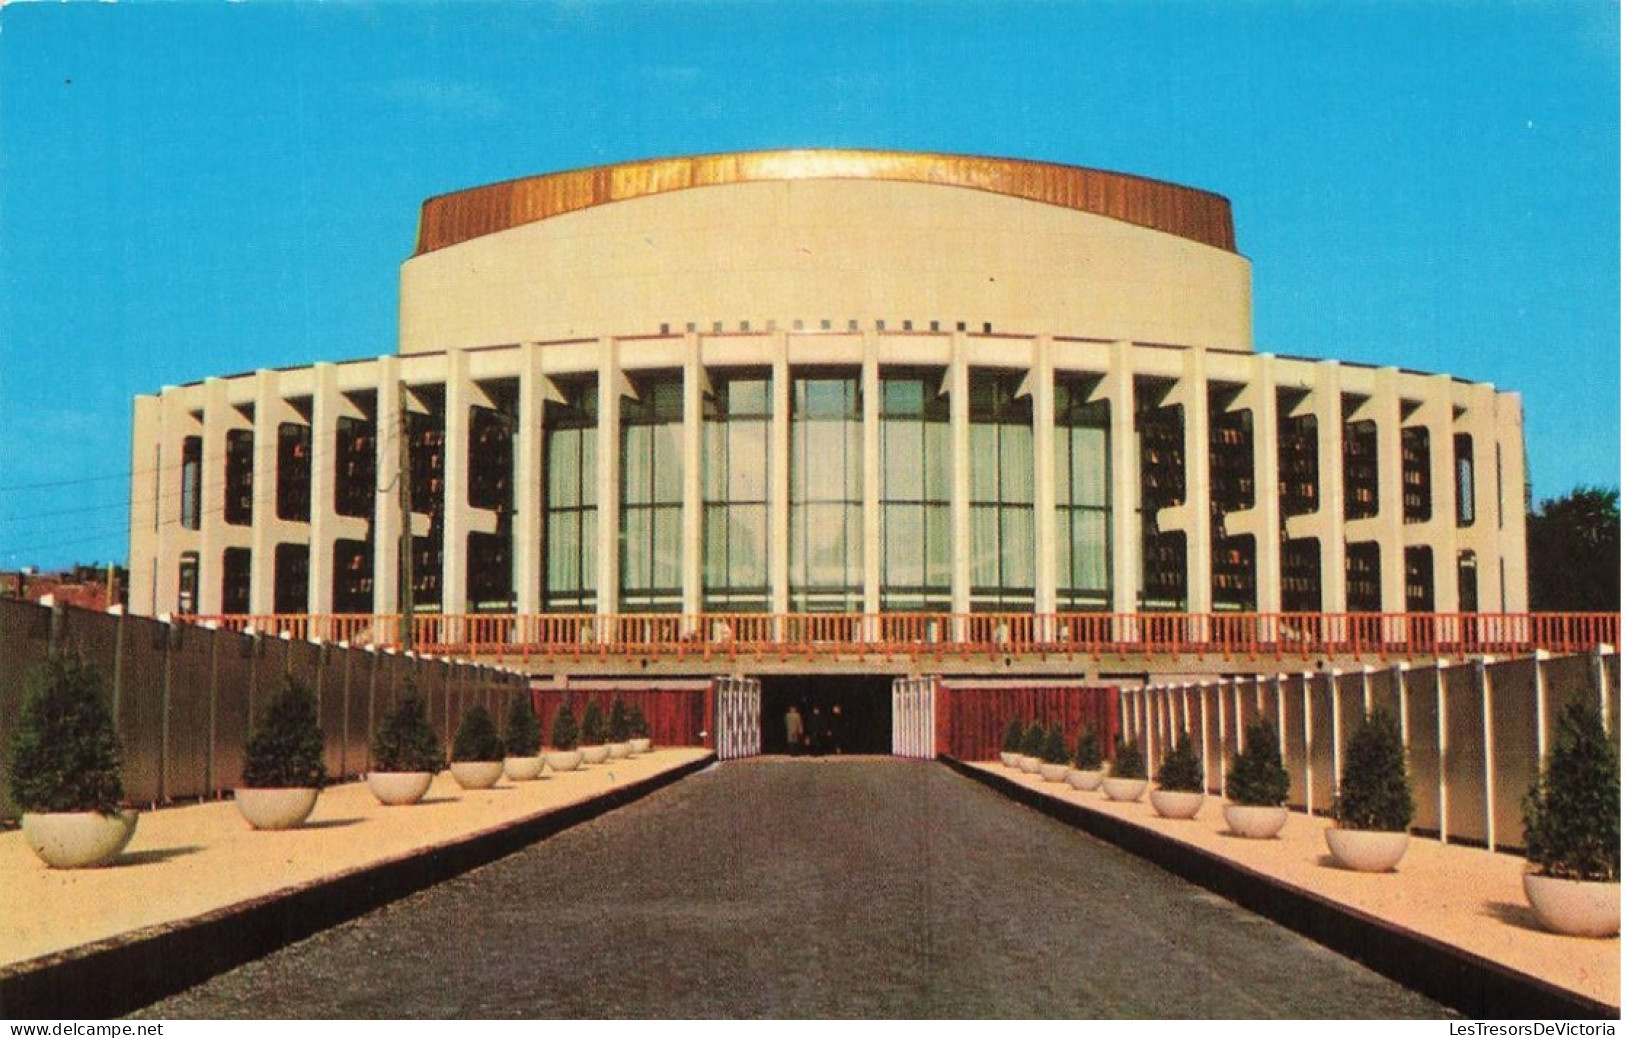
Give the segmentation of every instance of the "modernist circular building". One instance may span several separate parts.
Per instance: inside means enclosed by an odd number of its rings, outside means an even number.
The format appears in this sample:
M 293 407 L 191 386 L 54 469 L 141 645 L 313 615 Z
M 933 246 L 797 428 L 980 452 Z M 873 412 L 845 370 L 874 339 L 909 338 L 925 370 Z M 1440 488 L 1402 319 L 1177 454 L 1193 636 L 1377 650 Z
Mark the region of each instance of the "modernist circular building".
M 476 631 L 478 615 L 522 618 L 499 638 L 548 643 L 613 640 L 623 618 L 678 617 L 681 638 L 748 638 L 761 624 L 860 616 L 923 639 L 966 640 L 985 616 L 1051 643 L 1076 639 L 1093 617 L 1262 615 L 1522 613 L 1526 607 L 1521 413 L 1518 396 L 1445 375 L 1254 352 L 1249 263 L 1237 250 L 1228 200 L 1207 192 L 1117 173 L 984 157 L 859 151 L 787 151 L 665 159 L 557 173 L 455 192 L 424 203 L 416 252 L 401 268 L 400 354 L 208 380 L 136 399 L 133 469 L 156 476 L 132 493 L 131 602 L 136 611 L 224 616 L 392 616 L 407 609 Z

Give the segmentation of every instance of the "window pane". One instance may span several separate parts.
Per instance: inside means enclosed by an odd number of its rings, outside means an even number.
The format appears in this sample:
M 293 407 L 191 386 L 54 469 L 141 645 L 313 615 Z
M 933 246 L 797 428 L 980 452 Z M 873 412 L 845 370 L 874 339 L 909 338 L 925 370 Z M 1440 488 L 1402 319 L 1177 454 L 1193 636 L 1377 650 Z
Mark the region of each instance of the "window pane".
M 1073 515 L 1072 531 L 1074 556 L 1072 574 L 1075 588 L 1105 590 L 1109 585 L 1107 513 L 1081 510 L 1076 510 Z
M 1001 518 L 1000 541 L 1003 552 L 1003 587 L 1030 588 L 1034 586 L 1033 571 L 1033 515 L 1030 507 L 1017 506 L 1003 508 Z
M 653 556 L 652 587 L 667 589 L 679 588 L 682 582 L 681 573 L 681 508 L 666 506 L 655 510 L 653 518 Z
M 651 511 L 646 508 L 637 508 L 624 511 L 624 528 L 623 571 L 621 581 L 623 589 L 645 589 L 650 587 L 651 567 L 649 554 L 650 550 Z
M 766 423 L 734 421 L 727 425 L 728 478 L 727 490 L 729 499 L 736 501 L 765 501 L 767 497 L 768 457 L 768 427 Z
M 926 583 L 934 588 L 947 589 L 951 583 L 952 549 L 951 522 L 951 509 L 945 505 L 934 505 L 926 507 L 925 514 L 926 565 Z
M 807 465 L 805 480 L 807 500 L 828 501 L 845 499 L 845 479 L 839 459 L 845 456 L 845 423 L 815 422 L 806 425 Z
M 998 492 L 998 473 L 999 459 L 997 438 L 998 430 L 996 426 L 981 424 L 972 424 L 969 429 L 970 441 L 971 500 L 981 502 L 996 501 Z
M 1033 476 L 1032 431 L 1028 426 L 1011 425 L 1001 427 L 1000 446 L 1000 466 L 1001 498 L 1004 502 L 1030 503 L 1033 499 Z
M 704 551 L 703 562 L 704 580 L 707 587 L 715 588 L 727 586 L 728 562 L 727 554 L 728 536 L 728 508 L 719 504 L 705 507 Z
M 680 425 L 668 424 L 653 428 L 654 464 L 654 484 L 653 497 L 655 501 L 663 503 L 680 502 L 682 498 L 682 464 L 680 434 Z
M 766 530 L 767 522 L 766 507 L 761 505 L 750 505 L 733 507 L 728 527 L 729 577 L 732 587 L 761 588 L 767 585 L 766 562 Z
M 923 496 L 923 430 L 919 423 L 888 419 L 883 431 L 884 452 L 882 474 L 883 483 L 882 496 L 890 500 L 921 500 Z
M 998 515 L 996 506 L 976 506 L 971 509 L 971 538 L 970 577 L 973 587 L 993 587 L 998 585 L 998 569 L 1000 556 L 998 540 Z
M 931 422 L 924 425 L 925 461 L 925 475 L 924 494 L 927 499 L 947 501 L 951 494 L 951 467 L 952 463 L 950 427 L 946 422 Z
M 888 586 L 919 586 L 925 582 L 924 563 L 924 509 L 917 505 L 894 505 L 887 505 L 883 512 L 883 538 L 885 565 L 884 583 Z
M 727 449 L 729 426 L 722 422 L 706 422 L 703 428 L 703 461 L 702 465 L 703 497 L 706 501 L 725 501 L 729 466 L 730 453 Z

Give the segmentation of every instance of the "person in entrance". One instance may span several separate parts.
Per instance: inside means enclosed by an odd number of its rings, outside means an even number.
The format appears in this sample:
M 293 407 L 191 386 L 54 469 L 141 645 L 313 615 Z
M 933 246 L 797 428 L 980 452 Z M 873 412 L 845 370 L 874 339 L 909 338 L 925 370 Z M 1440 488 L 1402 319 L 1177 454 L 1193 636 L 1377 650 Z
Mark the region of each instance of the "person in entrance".
M 785 727 L 787 752 L 791 754 L 799 754 L 804 749 L 805 735 L 803 718 L 797 706 L 793 702 L 786 712 L 784 720 Z

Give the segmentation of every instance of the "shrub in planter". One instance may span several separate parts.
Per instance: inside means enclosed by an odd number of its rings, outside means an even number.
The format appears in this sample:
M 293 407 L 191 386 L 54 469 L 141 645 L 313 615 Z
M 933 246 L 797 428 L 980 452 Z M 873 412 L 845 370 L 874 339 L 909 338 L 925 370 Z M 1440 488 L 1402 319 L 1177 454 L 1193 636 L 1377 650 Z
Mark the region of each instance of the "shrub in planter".
M 1046 732 L 1040 755 L 1041 762 L 1039 772 L 1044 781 L 1057 782 L 1063 781 L 1068 770 L 1068 763 L 1070 756 L 1063 731 L 1058 725 L 1049 728 Z
M 1000 756 L 1001 762 L 1008 767 L 1016 767 L 1021 751 L 1024 732 L 1024 727 L 1020 719 L 1012 716 L 1006 725 L 1002 742 Z
M 368 775 L 369 787 L 384 804 L 410 804 L 422 799 L 434 775 L 444 764 L 441 744 L 428 720 L 425 703 L 408 684 L 406 693 L 376 733 L 372 747 L 372 769 Z
M 511 700 L 507 720 L 507 729 L 504 739 L 504 772 L 513 780 L 528 780 L 536 778 L 540 773 L 543 763 L 540 753 L 541 741 L 541 728 L 528 695 L 516 695 Z
M 29 845 L 52 867 L 91 867 L 111 861 L 130 842 L 136 823 L 136 812 L 120 812 L 119 805 L 123 796 L 119 742 L 111 718 L 103 704 L 103 685 L 96 668 L 71 653 L 45 662 L 29 674 L 26 698 L 11 744 L 10 790 L 13 799 L 23 813 L 22 826 Z
M 566 701 L 560 704 L 551 723 L 550 736 L 551 751 L 546 755 L 547 765 L 554 772 L 573 771 L 579 767 L 583 758 L 582 752 L 577 748 L 579 740 L 579 728 L 570 704 Z
M 1039 722 L 1034 721 L 1025 729 L 1022 739 L 1019 766 L 1024 773 L 1037 773 L 1040 763 L 1047 731 Z
M 606 741 L 610 747 L 611 758 L 623 758 L 629 755 L 631 751 L 630 741 L 629 718 L 622 700 L 617 695 L 612 701 L 606 726 Z
M 1620 829 L 1620 778 L 1618 754 L 1593 703 L 1575 702 L 1566 707 L 1558 718 L 1554 742 L 1543 764 L 1542 773 L 1524 799 L 1525 840 L 1532 871 L 1525 875 L 1526 894 L 1544 925 L 1559 932 L 1588 936 L 1609 936 L 1619 931 Z
M 628 730 L 633 752 L 639 754 L 648 752 L 652 747 L 652 742 L 649 724 L 641 706 L 633 705 L 629 710 Z
M 596 700 L 589 700 L 584 710 L 581 724 L 580 739 L 586 763 L 593 764 L 602 763 L 608 759 L 609 751 L 606 741 L 607 732 L 602 710 Z
M 492 787 L 502 775 L 505 748 L 493 719 L 484 706 L 476 704 L 464 713 L 453 741 L 451 771 L 454 778 L 464 789 L 480 789 Z
M 1199 811 L 1204 799 L 1205 777 L 1201 761 L 1187 732 L 1181 732 L 1172 751 L 1163 758 L 1156 777 L 1158 788 L 1151 791 L 1151 799 L 1154 809 L 1163 817 L 1183 819 L 1193 817 Z
M 318 792 L 326 780 L 323 734 L 319 726 L 317 701 L 310 689 L 289 674 L 268 704 L 264 717 L 246 743 L 242 787 L 237 790 L 235 800 L 241 813 L 255 829 L 285 829 L 299 826 L 315 808 Z
M 1225 795 L 1232 802 L 1225 805 L 1224 813 L 1231 830 L 1239 835 L 1257 838 L 1271 838 L 1284 826 L 1286 819 L 1285 803 L 1290 787 L 1290 778 L 1283 765 L 1275 729 L 1267 720 L 1257 719 L 1245 729 L 1243 749 L 1232 758 L 1225 784 Z
M 1408 776 L 1401 732 L 1396 718 L 1380 707 L 1365 716 L 1350 738 L 1345 751 L 1344 769 L 1331 812 L 1338 828 L 1325 830 L 1328 846 L 1339 865 L 1359 871 L 1388 872 L 1396 865 L 1408 846 L 1407 829 L 1415 810 Z
M 1102 778 L 1102 750 L 1098 733 L 1092 728 L 1085 728 L 1079 734 L 1073 759 L 1073 769 L 1069 771 L 1066 780 L 1072 788 L 1084 791 L 1096 790 L 1100 785 Z
M 1117 801 L 1137 801 L 1143 796 L 1148 783 L 1146 779 L 1146 765 L 1143 754 L 1136 741 L 1118 741 L 1111 766 L 1110 775 L 1102 780 L 1102 787 L 1108 798 Z

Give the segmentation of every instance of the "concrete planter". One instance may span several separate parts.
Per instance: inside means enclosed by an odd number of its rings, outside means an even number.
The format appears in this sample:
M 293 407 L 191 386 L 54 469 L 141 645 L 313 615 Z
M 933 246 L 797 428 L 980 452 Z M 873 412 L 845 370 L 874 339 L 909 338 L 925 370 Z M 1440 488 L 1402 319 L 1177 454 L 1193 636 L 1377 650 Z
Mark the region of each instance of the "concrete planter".
M 1120 802 L 1137 802 L 1143 797 L 1149 784 L 1147 779 L 1111 777 L 1102 778 L 1101 787 L 1109 799 Z
M 1231 832 L 1240 836 L 1256 839 L 1270 839 L 1275 837 L 1285 825 L 1287 818 L 1286 807 L 1226 804 L 1223 809 L 1225 820 Z
M 1100 787 L 1103 776 L 1103 771 L 1099 769 L 1073 769 L 1068 772 L 1066 779 L 1067 784 L 1074 789 L 1082 791 L 1094 791 Z
M 1045 762 L 1040 764 L 1039 773 L 1044 782 L 1063 782 L 1069 769 L 1066 764 L 1054 764 Z
M 1033 756 L 1021 755 L 1018 759 L 1018 766 L 1020 771 L 1025 774 L 1037 774 L 1041 763 L 1040 759 Z
M 415 804 L 425 797 L 434 777 L 434 772 L 369 772 L 367 776 L 368 787 L 378 800 L 386 806 L 401 806 Z
M 1008 768 L 1018 768 L 1021 755 L 1010 751 L 1000 751 L 999 758 L 1002 765 Z
M 545 754 L 547 767 L 554 772 L 565 772 L 574 771 L 581 767 L 584 756 L 580 750 L 569 750 L 565 751 L 553 750 Z
M 1538 875 L 1533 872 L 1524 874 L 1524 886 L 1527 899 L 1543 926 L 1559 934 L 1599 938 L 1610 937 L 1620 932 L 1620 883 L 1576 881 Z
M 504 773 L 504 761 L 455 761 L 450 764 L 451 774 L 462 789 L 486 789 L 494 786 Z
M 133 837 L 138 817 L 135 811 L 125 811 L 112 815 L 103 815 L 93 812 L 25 813 L 20 823 L 26 840 L 33 851 L 51 868 L 63 869 L 100 867 L 110 863 L 121 853 Z
M 1325 840 L 1334 859 L 1341 867 L 1355 871 L 1383 873 L 1392 871 L 1408 849 L 1409 836 L 1406 832 L 1342 829 L 1333 827 L 1325 830 Z
M 544 762 L 542 755 L 538 754 L 534 756 L 516 757 L 506 757 L 503 762 L 502 767 L 503 772 L 511 781 L 528 781 L 537 779 L 541 773 Z
M 608 744 L 609 755 L 610 759 L 623 759 L 629 757 L 632 752 L 630 740 L 621 742 L 612 742 Z
M 1155 789 L 1150 792 L 1151 804 L 1159 816 L 1171 819 L 1190 819 L 1196 815 L 1204 803 L 1205 793 L 1198 792 Z
M 239 811 L 255 830 L 285 830 L 300 826 L 312 813 L 317 802 L 319 790 L 315 788 L 240 788 L 235 791 L 235 802 Z
M 632 755 L 639 755 L 651 752 L 652 746 L 652 739 L 648 737 L 634 737 L 630 741 Z
M 601 764 L 608 760 L 610 751 L 607 745 L 581 747 L 580 751 L 583 756 L 584 763 L 590 765 Z

